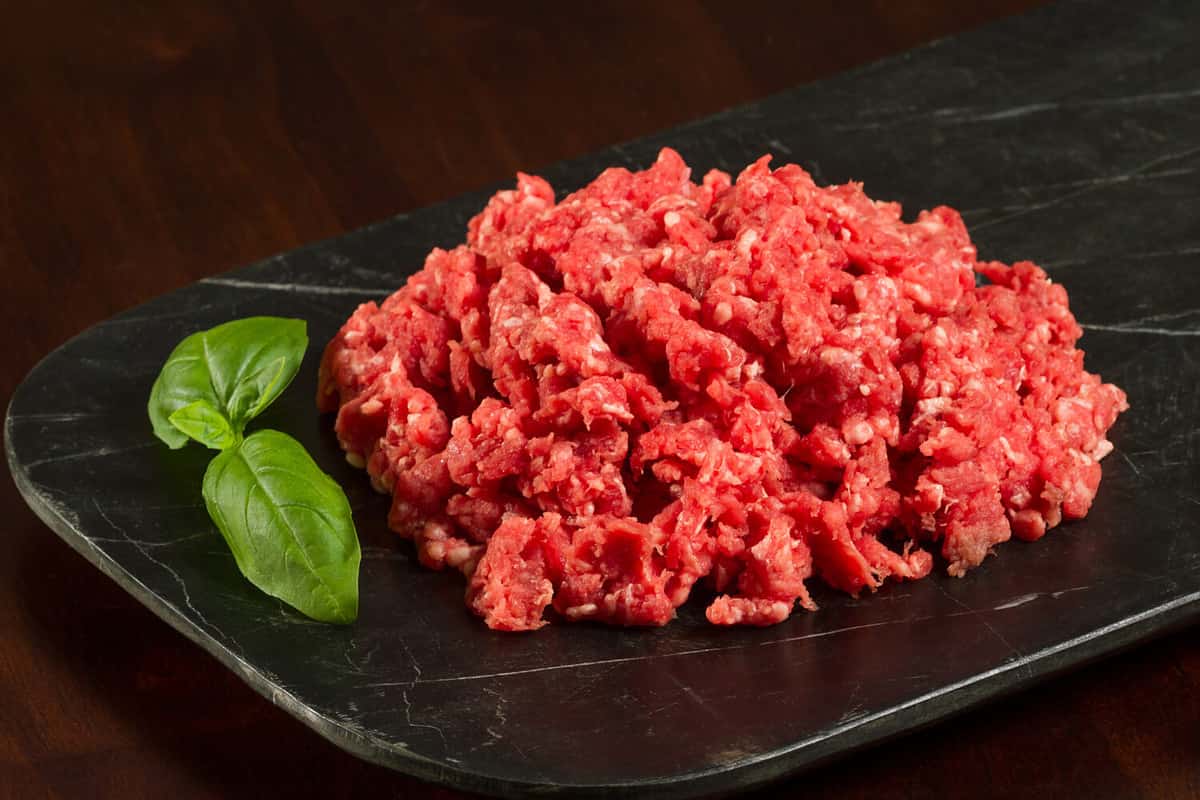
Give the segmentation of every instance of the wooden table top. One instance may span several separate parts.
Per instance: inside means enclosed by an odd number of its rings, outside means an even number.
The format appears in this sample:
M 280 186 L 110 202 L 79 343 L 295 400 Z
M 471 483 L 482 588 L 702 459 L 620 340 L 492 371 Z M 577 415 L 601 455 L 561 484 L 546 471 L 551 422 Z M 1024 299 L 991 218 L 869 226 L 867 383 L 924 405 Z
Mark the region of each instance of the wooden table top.
M 296 3 L 99 4 L 75 2 L 12 5 L 0 25 L 0 329 L 7 353 L 0 363 L 0 400 L 6 401 L 35 361 L 71 336 L 113 314 L 192 281 L 566 158 L 742 103 L 1037 4 L 1030 0 L 762 4 L 705 2 L 522 4 L 498 12 L 463 3 L 356 4 Z M 0 797 L 460 797 L 345 755 L 261 698 L 70 550 L 29 512 L 10 480 L 0 481 L 6 547 L 0 570 Z M 822 798 L 1094 796 L 1200 798 L 1200 637 L 1194 627 L 929 730 L 852 757 L 783 784 L 787 793 Z

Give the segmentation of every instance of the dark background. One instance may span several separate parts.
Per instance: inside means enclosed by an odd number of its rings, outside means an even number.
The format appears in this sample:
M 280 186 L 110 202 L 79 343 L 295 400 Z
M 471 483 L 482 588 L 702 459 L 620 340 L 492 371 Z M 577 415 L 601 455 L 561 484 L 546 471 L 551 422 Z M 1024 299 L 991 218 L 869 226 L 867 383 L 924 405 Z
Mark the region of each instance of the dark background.
M 96 3 L 0 4 L 0 341 L 0 402 L 41 356 L 94 322 L 197 279 L 548 164 L 754 99 L 1033 6 L 1030 0 L 793 3 L 677 2 L 602 4 L 365 4 L 324 3 Z M 44 797 L 458 797 L 345 755 L 265 701 L 92 568 L 40 524 L 8 480 L 0 481 L 3 540 L 0 573 L 0 796 Z M 1200 797 L 1195 724 L 1200 717 L 1200 636 L 1186 630 L 928 731 L 871 750 L 785 784 L 788 793 L 830 798 L 1083 796 L 1169 798 Z

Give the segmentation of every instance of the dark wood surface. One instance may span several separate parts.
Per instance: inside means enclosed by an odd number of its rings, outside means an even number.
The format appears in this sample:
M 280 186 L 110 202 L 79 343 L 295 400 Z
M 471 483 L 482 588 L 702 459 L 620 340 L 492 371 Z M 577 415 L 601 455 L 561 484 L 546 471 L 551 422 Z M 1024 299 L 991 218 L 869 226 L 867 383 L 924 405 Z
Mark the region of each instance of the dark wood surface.
M 38 358 L 96 321 L 191 281 L 529 170 L 750 100 L 1037 4 L 1031 0 L 860 2 L 801 4 L 706 3 L 532 4 L 492 12 L 464 4 L 386 4 L 345 11 L 333 3 L 8 4 L 0 29 L 0 329 L 6 352 L 0 363 L 0 400 L 5 401 Z M 77 556 L 35 518 L 7 479 L 0 483 L 5 545 L 0 572 L 0 797 L 460 796 L 358 761 L 334 748 L 255 694 Z M 1192 628 L 982 710 L 793 780 L 783 788 L 792 794 L 829 798 L 1078 796 L 1200 798 L 1200 636 Z

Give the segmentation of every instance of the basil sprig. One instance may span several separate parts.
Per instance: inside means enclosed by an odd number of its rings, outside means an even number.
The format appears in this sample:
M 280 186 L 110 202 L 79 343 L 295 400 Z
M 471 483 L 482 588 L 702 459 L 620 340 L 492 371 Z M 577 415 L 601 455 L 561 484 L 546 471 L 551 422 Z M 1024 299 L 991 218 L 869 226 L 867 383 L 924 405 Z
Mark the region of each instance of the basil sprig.
M 298 371 L 307 345 L 306 324 L 303 320 L 272 317 L 252 317 L 230 322 L 187 336 L 171 353 L 152 389 L 149 405 L 149 414 L 156 435 L 173 449 L 181 448 L 190 437 L 213 449 L 224 449 L 216 440 L 198 437 L 195 432 L 217 422 L 213 414 L 224 417 L 230 431 L 237 433 L 281 394 Z M 170 417 L 186 408 L 193 409 L 177 422 Z M 204 406 L 196 406 L 197 401 L 203 401 Z
M 306 324 L 301 320 L 270 317 L 254 317 L 230 322 L 186 337 L 169 356 L 152 388 L 147 410 L 156 436 L 175 450 L 191 439 L 219 452 L 206 469 L 202 492 L 210 515 L 228 544 L 243 575 L 257 587 L 318 621 L 346 624 L 356 620 L 358 609 L 358 576 L 361 553 L 348 501 L 340 486 L 319 468 L 299 442 L 282 432 L 264 429 L 244 437 L 245 426 L 284 391 L 300 367 L 307 345 Z

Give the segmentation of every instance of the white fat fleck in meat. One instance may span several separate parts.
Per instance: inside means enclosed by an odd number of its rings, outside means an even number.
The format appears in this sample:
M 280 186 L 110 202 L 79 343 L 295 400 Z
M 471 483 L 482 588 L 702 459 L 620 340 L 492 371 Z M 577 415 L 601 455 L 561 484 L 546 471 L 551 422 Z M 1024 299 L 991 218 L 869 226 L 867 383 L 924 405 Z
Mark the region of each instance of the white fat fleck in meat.
M 364 415 L 371 416 L 383 410 L 384 406 L 382 402 L 377 398 L 372 398 L 363 403 L 360 407 L 360 412 Z
M 853 291 L 856 302 L 861 306 L 865 304 L 869 297 L 869 288 L 863 280 L 857 280 L 854 285 Z
M 751 249 L 753 245 L 759 238 L 757 230 L 752 229 L 748 229 L 739 237 L 737 247 L 737 252 L 744 257 L 749 257 L 751 253 Z
M 639 314 L 643 312 L 646 294 L 650 291 L 650 287 L 643 285 L 635 288 L 632 293 L 632 297 L 631 310 Z
M 945 497 L 945 486 L 939 483 L 932 483 L 929 491 L 932 496 L 932 498 L 938 508 L 942 507 Z
M 434 540 L 427 540 L 422 543 L 422 548 L 429 559 L 435 562 L 443 562 L 445 555 L 445 543 L 440 540 L 432 539 Z
M 858 357 L 852 352 L 843 348 L 835 347 L 825 347 L 819 352 L 819 357 L 822 362 L 830 366 L 854 363 L 858 361 Z
M 352 466 L 360 469 L 365 468 L 366 462 L 361 454 L 351 451 L 347 451 L 345 455 L 346 461 Z
M 713 313 L 713 320 L 718 325 L 724 325 L 732 319 L 733 313 L 730 303 L 726 302 L 720 302 L 715 307 Z
M 870 441 L 874 435 L 874 430 L 870 424 L 864 421 L 849 423 L 843 427 L 843 436 L 846 442 L 852 445 L 861 445 Z
M 377 492 L 381 494 L 390 494 L 394 486 L 394 478 L 390 472 L 378 474 L 368 473 L 372 488 Z
M 619 404 L 613 403 L 602 403 L 600 409 L 604 412 L 618 418 L 629 420 L 633 419 L 632 415 L 627 408 Z
M 943 230 L 945 226 L 937 217 L 930 216 L 924 218 L 917 222 L 913 223 L 914 227 L 920 228 L 926 233 L 932 236 L 937 234 Z
M 917 416 L 922 417 L 932 416 L 942 412 L 951 406 L 953 401 L 950 397 L 941 396 L 920 400 L 916 404 Z
M 562 613 L 565 617 L 572 620 L 593 616 L 598 612 L 598 606 L 594 603 L 586 603 L 581 605 L 565 608 Z
M 1113 443 L 1106 439 L 1101 439 L 1093 450 L 1092 456 L 1096 461 L 1100 461 L 1114 450 L 1114 446 Z
M 1008 439 L 1004 436 L 1000 436 L 997 440 L 1001 447 L 1004 451 L 1009 461 L 1015 464 L 1023 463 L 1024 457 L 1014 451 Z
M 664 227 L 669 228 L 673 227 L 679 224 L 681 220 L 680 214 L 674 211 L 670 211 L 664 214 L 663 221 Z
M 451 567 L 460 569 L 470 560 L 476 555 L 480 548 L 471 546 L 464 543 L 445 549 L 444 560 L 447 565 Z
M 925 287 L 916 283 L 907 283 L 905 286 L 905 293 L 911 298 L 924 306 L 931 306 L 933 303 L 933 298 L 931 292 Z

